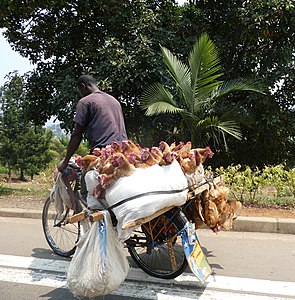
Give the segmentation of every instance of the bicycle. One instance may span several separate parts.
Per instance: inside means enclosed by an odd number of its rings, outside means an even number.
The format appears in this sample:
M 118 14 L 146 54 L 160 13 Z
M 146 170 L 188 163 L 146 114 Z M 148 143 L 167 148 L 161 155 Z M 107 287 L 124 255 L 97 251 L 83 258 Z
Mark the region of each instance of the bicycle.
M 148 274 L 155 277 L 165 279 L 172 279 L 182 274 L 188 265 L 187 258 L 182 245 L 182 236 L 187 227 L 188 221 L 185 215 L 182 211 L 183 207 L 175 207 L 154 218 L 135 229 L 129 239 L 124 242 L 124 244 L 132 258 L 139 267 Z M 55 211 L 54 202 L 48 197 L 44 205 L 42 216 L 42 222 L 44 234 L 47 241 L 52 250 L 57 254 L 64 257 L 68 257 L 74 254 L 76 246 L 81 234 L 81 226 L 80 222 L 74 223 L 68 223 L 69 218 L 74 215 L 73 211 L 68 206 L 60 217 Z M 74 193 L 76 204 L 81 212 L 88 205 L 79 193 L 81 171 L 78 170 L 79 176 L 72 183 L 72 189 Z M 189 201 L 186 205 L 188 207 Z

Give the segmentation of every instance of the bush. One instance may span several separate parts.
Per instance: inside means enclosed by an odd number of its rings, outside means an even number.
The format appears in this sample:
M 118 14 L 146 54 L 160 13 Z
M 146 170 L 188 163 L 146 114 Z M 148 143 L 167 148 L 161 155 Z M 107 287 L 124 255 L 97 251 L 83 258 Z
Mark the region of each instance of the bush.
M 8 168 L 5 167 L 0 165 L 0 174 L 8 174 Z
M 253 203 L 268 204 L 282 206 L 295 206 L 295 168 L 288 170 L 282 164 L 274 166 L 266 166 L 262 169 L 257 168 L 252 169 L 248 166 L 242 167 L 241 165 L 231 166 L 226 168 L 220 167 L 215 170 L 215 175 L 223 175 L 225 183 L 231 188 L 231 196 L 245 203 L 255 204 Z

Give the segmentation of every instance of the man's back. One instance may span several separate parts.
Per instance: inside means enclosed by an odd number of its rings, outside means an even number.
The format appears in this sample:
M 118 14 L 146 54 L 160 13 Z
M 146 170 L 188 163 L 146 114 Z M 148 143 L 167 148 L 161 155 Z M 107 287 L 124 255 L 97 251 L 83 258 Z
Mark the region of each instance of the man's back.
M 120 103 L 115 98 L 108 94 L 101 91 L 96 91 L 82 98 L 78 103 L 74 121 L 83 127 L 87 133 L 91 149 L 103 147 L 113 141 L 120 142 L 127 139 L 127 137 L 124 120 Z

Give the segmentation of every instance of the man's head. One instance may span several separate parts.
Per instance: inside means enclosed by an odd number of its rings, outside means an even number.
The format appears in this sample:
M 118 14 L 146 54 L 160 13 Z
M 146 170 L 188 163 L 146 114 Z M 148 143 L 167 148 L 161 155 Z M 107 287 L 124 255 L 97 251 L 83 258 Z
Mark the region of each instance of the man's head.
M 78 90 L 81 96 L 84 97 L 98 90 L 95 79 L 92 76 L 88 75 L 83 75 L 79 77 L 77 84 Z

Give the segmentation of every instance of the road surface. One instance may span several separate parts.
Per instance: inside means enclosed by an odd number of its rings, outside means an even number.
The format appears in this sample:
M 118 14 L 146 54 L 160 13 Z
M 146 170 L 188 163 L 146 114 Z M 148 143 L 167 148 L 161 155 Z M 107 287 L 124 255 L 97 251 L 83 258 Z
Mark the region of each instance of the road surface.
M 217 235 L 208 230 L 203 230 L 199 232 L 200 242 L 214 272 L 203 286 L 198 283 L 196 279 L 189 270 L 174 280 L 160 280 L 149 276 L 136 267 L 129 257 L 132 267 L 127 278 L 120 288 L 111 295 L 94 298 L 98 299 L 198 299 L 260 299 L 264 300 L 277 299 L 295 299 L 295 235 L 230 232 L 222 232 Z M 70 260 L 54 255 L 47 244 L 43 235 L 41 224 L 41 220 L 27 219 L 0 218 L 0 300 L 41 299 L 62 300 L 69 300 L 76 299 L 66 287 L 66 273 Z

